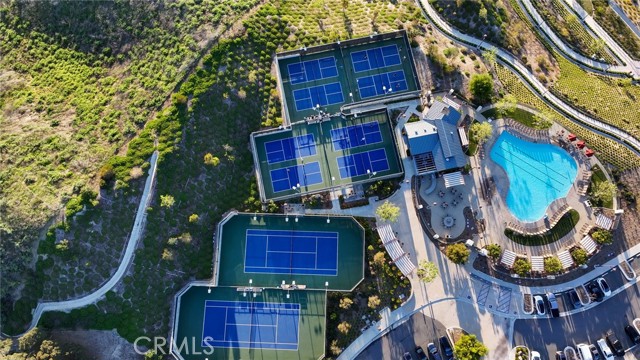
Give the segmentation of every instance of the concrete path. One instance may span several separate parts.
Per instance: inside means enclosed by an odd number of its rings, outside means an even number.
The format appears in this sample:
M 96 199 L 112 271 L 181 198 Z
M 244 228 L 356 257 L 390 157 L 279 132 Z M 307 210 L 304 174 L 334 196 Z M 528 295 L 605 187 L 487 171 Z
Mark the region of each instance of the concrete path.
M 506 51 L 497 47 L 463 33 L 452 27 L 445 21 L 440 16 L 427 0 L 420 0 L 419 2 L 428 20 L 447 37 L 467 47 L 474 47 L 481 50 L 494 51 L 496 55 L 496 60 L 508 68 L 523 81 L 525 85 L 550 106 L 565 115 L 568 119 L 581 126 L 586 128 L 591 131 L 614 140 L 625 146 L 640 157 L 640 141 L 628 133 L 616 127 L 585 115 L 554 95 L 521 63 L 516 58 Z
M 594 69 L 604 73 L 618 75 L 622 74 L 627 75 L 632 70 L 630 66 L 626 65 L 613 65 L 592 59 L 577 52 L 556 35 L 556 34 L 545 21 L 543 17 L 538 12 L 530 0 L 517 0 L 520 6 L 533 24 L 539 28 L 547 38 L 552 45 L 570 60 L 583 68 L 590 71 Z
M 37 325 L 42 314 L 48 311 L 62 311 L 67 312 L 74 309 L 79 308 L 95 303 L 116 285 L 121 280 L 134 257 L 134 253 L 138 243 L 144 230 L 146 218 L 146 209 L 149 207 L 152 196 L 156 176 L 158 152 L 156 150 L 151 157 L 149 174 L 146 180 L 143 193 L 138 207 L 134 224 L 126 247 L 118 269 L 108 281 L 98 289 L 92 293 L 80 298 L 66 301 L 39 303 L 33 313 L 32 321 L 27 331 L 31 330 Z
M 578 2 L 577 0 L 563 0 L 569 7 L 578 17 L 578 18 L 606 43 L 606 44 L 625 64 L 631 68 L 631 73 L 635 79 L 640 79 L 640 61 L 634 60 L 595 20 L 595 19 L 586 12 Z

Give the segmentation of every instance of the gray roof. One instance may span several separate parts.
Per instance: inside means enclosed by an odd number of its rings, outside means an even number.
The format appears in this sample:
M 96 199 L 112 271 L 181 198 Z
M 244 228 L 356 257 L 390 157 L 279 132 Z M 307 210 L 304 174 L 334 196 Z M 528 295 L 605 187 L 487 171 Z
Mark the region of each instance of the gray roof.
M 412 154 L 419 154 L 432 151 L 433 147 L 437 145 L 438 141 L 438 131 L 435 125 L 426 121 L 416 121 L 418 122 L 408 123 L 404 126 Z

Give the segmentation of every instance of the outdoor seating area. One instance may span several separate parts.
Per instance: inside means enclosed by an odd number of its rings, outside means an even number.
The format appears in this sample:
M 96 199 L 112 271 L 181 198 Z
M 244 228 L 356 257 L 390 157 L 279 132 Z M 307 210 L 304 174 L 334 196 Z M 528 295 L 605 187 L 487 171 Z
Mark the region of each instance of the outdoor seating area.
M 421 192 L 420 194 L 428 206 L 431 213 L 431 218 L 428 224 L 439 237 L 446 239 L 458 237 L 466 230 L 474 230 L 475 223 L 465 218 L 464 209 L 471 206 L 470 195 L 472 192 L 473 182 L 465 182 L 461 175 L 458 175 L 461 179 L 452 186 L 453 183 L 442 177 L 435 179 L 436 185 L 435 190 L 429 193 Z
M 534 129 L 512 119 L 505 119 L 505 124 L 509 129 L 509 131 L 518 137 L 525 140 L 538 143 L 543 142 L 548 143 L 550 142 L 549 131 L 546 129 Z
M 542 219 L 533 223 L 525 223 L 515 220 L 508 222 L 506 222 L 505 227 L 515 232 L 525 235 L 541 235 L 546 233 L 557 224 L 564 215 L 573 208 L 563 199 L 555 202 L 549 207 L 552 216 L 548 217 L 547 215 Z

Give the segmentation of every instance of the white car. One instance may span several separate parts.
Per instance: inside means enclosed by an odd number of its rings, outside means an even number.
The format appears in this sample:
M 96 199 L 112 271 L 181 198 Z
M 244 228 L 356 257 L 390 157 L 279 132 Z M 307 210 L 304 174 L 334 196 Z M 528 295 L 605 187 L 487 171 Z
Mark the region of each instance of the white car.
M 613 360 L 615 357 L 610 348 L 606 342 L 605 339 L 599 339 L 598 341 L 597 339 L 597 344 L 605 359 L 603 360 Z
M 608 284 L 605 280 L 604 278 L 598 278 L 596 281 L 606 297 L 610 296 L 612 292 L 611 293 L 611 289 Z
M 536 309 L 539 315 L 545 315 L 546 313 L 544 301 L 542 297 L 543 296 L 537 295 L 534 296 L 534 301 Z
M 541 356 L 539 352 L 535 351 L 531 351 L 531 360 L 541 360 Z

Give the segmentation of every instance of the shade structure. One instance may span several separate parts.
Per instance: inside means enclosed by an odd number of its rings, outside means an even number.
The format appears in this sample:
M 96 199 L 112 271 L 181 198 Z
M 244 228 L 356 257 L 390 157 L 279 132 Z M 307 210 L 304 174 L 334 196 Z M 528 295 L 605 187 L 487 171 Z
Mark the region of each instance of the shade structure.
M 596 226 L 606 230 L 610 230 L 611 229 L 613 224 L 613 220 L 605 215 L 603 214 L 599 214 L 596 219 Z
M 588 157 L 592 157 L 595 153 L 592 149 L 586 149 L 585 151 L 585 155 Z
M 455 172 L 443 175 L 443 180 L 444 178 L 446 188 L 454 187 L 456 186 L 463 185 L 465 184 L 464 179 L 461 172 L 457 171 L 459 172 Z
M 383 224 L 385 225 L 378 226 L 377 229 L 379 235 L 383 243 L 385 244 L 392 241 L 397 240 L 393 231 L 390 224 Z
M 583 140 L 581 140 L 576 143 L 577 147 L 581 149 L 585 147 L 586 144 L 585 143 Z
M 577 139 L 576 135 L 572 134 L 568 134 L 567 137 L 568 140 L 571 141 L 575 141 Z
M 460 127 L 458 128 L 458 132 L 460 139 L 462 147 L 463 146 L 468 146 L 469 144 L 468 138 L 465 131 L 464 127 Z
M 597 248 L 597 245 L 591 236 L 587 235 L 580 242 L 581 245 L 588 254 L 591 254 L 595 252 Z

